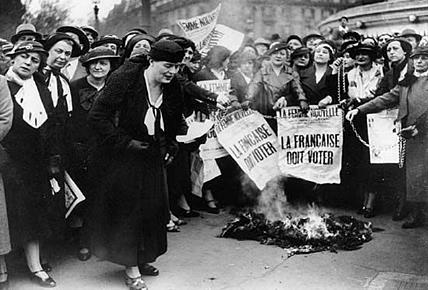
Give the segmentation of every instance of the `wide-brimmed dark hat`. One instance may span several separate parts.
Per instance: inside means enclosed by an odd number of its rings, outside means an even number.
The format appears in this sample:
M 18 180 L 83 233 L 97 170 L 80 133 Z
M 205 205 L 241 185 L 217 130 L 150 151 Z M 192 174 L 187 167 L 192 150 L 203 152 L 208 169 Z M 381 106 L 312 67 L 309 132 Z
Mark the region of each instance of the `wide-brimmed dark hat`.
M 317 33 L 313 33 L 309 34 L 304 37 L 303 36 L 302 43 L 306 46 L 307 43 L 310 38 L 315 38 L 324 40 L 325 38 L 325 37 Z
M 179 36 L 173 35 L 165 38 L 163 39 L 171 40 L 175 42 L 180 45 L 183 49 L 186 49 L 190 47 L 194 51 L 196 50 L 196 46 L 194 42 L 187 38 Z
M 43 55 L 47 57 L 48 53 L 44 48 L 42 44 L 36 41 L 24 41 L 15 46 L 12 50 L 7 53 L 7 56 L 14 57 L 17 55 L 24 53 L 38 53 Z
M 287 43 L 283 42 L 277 42 L 279 43 L 275 43 L 266 53 L 268 55 L 270 55 L 280 50 L 285 49 L 285 51 L 288 47 Z
M 44 43 L 44 47 L 48 52 L 54 45 L 54 44 L 62 40 L 68 40 L 72 41 L 73 45 L 71 57 L 77 57 L 81 55 L 82 53 L 80 46 L 71 36 L 65 33 L 60 32 L 56 32 L 48 37 L 45 41 Z
M 184 56 L 184 49 L 179 45 L 173 41 L 169 40 L 161 40 L 154 43 L 151 48 L 149 55 L 153 60 L 158 61 L 166 61 L 172 63 L 180 63 L 182 60 Z
M 428 46 L 419 46 L 421 47 L 417 47 L 413 53 L 412 53 L 410 57 L 412 58 L 419 55 L 427 55 L 428 57 Z
M 32 35 L 35 37 L 36 41 L 41 41 L 42 37 L 42 36 L 40 33 L 36 32 L 36 30 L 35 26 L 29 23 L 23 23 L 25 24 L 20 24 L 16 29 L 16 34 L 11 37 L 11 41 L 12 43 L 16 43 L 21 36 L 26 35 Z
M 135 45 L 142 40 L 147 40 L 151 46 L 155 42 L 155 38 L 153 36 L 146 34 L 137 34 L 133 36 L 132 37 L 128 42 L 125 48 L 125 57 L 129 57 L 130 56 Z
M 400 37 L 404 37 L 409 36 L 415 37 L 418 43 L 422 38 L 422 36 L 420 34 L 416 33 L 416 31 L 412 29 L 404 29 L 400 35 Z
M 340 48 L 340 51 L 342 54 L 349 51 L 347 50 L 354 46 L 358 45 L 359 42 L 354 40 L 348 40 L 343 42 Z
M 91 46 L 93 48 L 97 47 L 102 46 L 107 43 L 112 43 L 118 46 L 119 48 L 122 44 L 122 40 L 117 36 L 112 34 L 107 35 L 101 36 L 99 40 L 93 42 Z
M 125 47 L 126 47 L 127 43 L 127 38 L 128 40 L 129 36 L 136 34 L 147 34 L 147 33 L 143 28 L 135 27 L 137 28 L 133 28 L 126 33 L 122 38 L 122 46 Z
M 399 37 L 398 38 L 394 38 L 389 40 L 382 48 L 381 50 L 382 54 L 383 57 L 388 60 L 387 52 L 387 48 L 390 43 L 394 41 L 399 41 L 403 50 L 406 54 L 409 57 L 412 51 L 412 46 L 406 39 Z
M 343 36 L 344 41 L 345 40 L 348 39 L 353 38 L 358 41 L 361 39 L 361 35 L 358 32 L 354 31 L 350 31 L 346 32 Z
M 101 46 L 91 49 L 88 53 L 81 57 L 81 61 L 83 66 L 88 66 L 91 62 L 99 59 L 103 59 L 116 60 L 120 58 L 120 56 L 116 55 L 112 50 L 106 47 Z
M 90 44 L 88 39 L 86 35 L 82 29 L 77 26 L 62 26 L 57 29 L 57 32 L 67 33 L 67 32 L 76 34 L 78 36 L 79 40 L 79 41 L 82 46 L 81 50 L 83 54 L 89 51 L 90 47 Z
M 378 50 L 377 46 L 370 45 L 368 44 L 359 43 L 356 45 L 351 47 L 347 50 L 352 58 L 355 59 L 356 55 L 360 54 L 369 55 L 372 60 L 376 59 L 378 55 Z
M 294 39 L 298 41 L 302 44 L 303 44 L 302 39 L 297 35 L 291 35 L 286 39 L 286 43 L 287 43 L 291 40 Z
M 99 34 L 98 32 L 94 27 L 90 26 L 86 25 L 88 26 L 81 26 L 80 28 L 84 31 L 86 31 L 90 33 L 91 35 L 92 33 L 93 38 L 96 39 L 98 38 Z
M 291 60 L 293 60 L 300 56 L 308 54 L 310 55 L 311 54 L 311 50 L 309 48 L 305 47 L 300 47 L 296 49 L 292 52 L 292 53 L 290 57 Z

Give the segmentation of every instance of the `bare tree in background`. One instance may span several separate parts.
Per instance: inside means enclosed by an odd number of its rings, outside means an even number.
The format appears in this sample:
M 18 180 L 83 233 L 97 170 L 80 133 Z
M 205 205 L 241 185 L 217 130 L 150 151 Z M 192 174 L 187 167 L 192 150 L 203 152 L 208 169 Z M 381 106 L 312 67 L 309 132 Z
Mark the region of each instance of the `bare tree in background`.
M 69 14 L 66 8 L 62 7 L 58 0 L 42 0 L 40 3 L 40 9 L 32 14 L 28 9 L 28 8 L 32 0 L 25 0 L 25 6 L 27 7 L 27 12 L 23 17 L 25 21 L 31 23 L 36 27 L 37 31 L 43 34 L 49 34 L 53 32 L 60 26 L 68 22 L 69 18 Z
M 22 17 L 26 11 L 25 7 L 20 0 L 0 0 L 0 37 L 9 40 L 11 35 L 15 34 L 15 30 L 18 25 L 22 22 Z
M 151 5 L 150 0 L 141 0 L 142 6 L 142 20 L 141 25 L 146 31 L 151 32 Z

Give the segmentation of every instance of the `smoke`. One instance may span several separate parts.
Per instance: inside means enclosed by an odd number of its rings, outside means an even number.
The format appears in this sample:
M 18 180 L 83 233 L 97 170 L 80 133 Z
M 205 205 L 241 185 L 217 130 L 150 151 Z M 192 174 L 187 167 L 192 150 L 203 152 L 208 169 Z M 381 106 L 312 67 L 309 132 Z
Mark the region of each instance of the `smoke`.
M 267 219 L 272 221 L 279 220 L 284 220 L 288 212 L 290 212 L 291 207 L 287 199 L 284 189 L 286 178 L 281 176 L 278 176 L 268 182 L 266 186 L 259 196 L 256 211 L 264 214 Z
M 282 221 L 290 219 L 292 217 L 308 217 L 313 219 L 322 215 L 324 210 L 314 204 L 300 204 L 290 203 L 287 197 L 287 177 L 283 176 L 278 176 L 270 180 L 261 192 L 246 174 L 241 179 L 242 188 L 247 198 L 253 202 L 254 206 L 253 211 L 264 214 L 267 220 L 273 221 L 282 220 Z

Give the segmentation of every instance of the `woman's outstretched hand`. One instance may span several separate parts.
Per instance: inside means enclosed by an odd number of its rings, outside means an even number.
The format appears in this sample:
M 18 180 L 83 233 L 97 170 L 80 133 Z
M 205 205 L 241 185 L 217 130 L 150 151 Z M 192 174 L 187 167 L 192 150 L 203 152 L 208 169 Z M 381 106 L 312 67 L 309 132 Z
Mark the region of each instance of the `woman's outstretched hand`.
M 353 109 L 351 110 L 346 114 L 346 118 L 348 121 L 352 121 L 359 112 L 359 110 L 357 109 Z

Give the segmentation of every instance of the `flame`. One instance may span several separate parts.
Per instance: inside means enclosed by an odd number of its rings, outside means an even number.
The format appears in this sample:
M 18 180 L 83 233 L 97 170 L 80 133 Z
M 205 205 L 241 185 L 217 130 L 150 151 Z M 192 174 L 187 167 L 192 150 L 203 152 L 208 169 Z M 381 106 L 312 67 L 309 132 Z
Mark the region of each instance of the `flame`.
M 315 206 L 310 206 L 306 217 L 307 221 L 301 228 L 301 232 L 309 239 L 323 239 L 335 235 L 328 231 L 327 225 L 323 216 L 321 216 L 319 212 Z
M 281 221 L 285 227 L 299 232 L 307 239 L 323 239 L 336 235 L 333 233 L 329 232 L 325 219 L 328 215 L 323 214 L 321 209 L 314 205 L 310 205 L 300 208 L 292 207 L 287 200 L 283 185 L 284 183 L 284 179 L 280 177 L 269 182 L 259 197 L 258 204 L 256 211 L 265 215 L 266 219 L 272 222 L 277 221 Z

